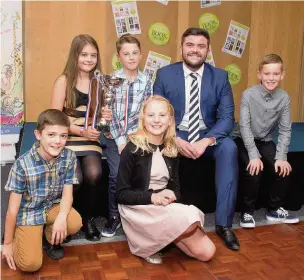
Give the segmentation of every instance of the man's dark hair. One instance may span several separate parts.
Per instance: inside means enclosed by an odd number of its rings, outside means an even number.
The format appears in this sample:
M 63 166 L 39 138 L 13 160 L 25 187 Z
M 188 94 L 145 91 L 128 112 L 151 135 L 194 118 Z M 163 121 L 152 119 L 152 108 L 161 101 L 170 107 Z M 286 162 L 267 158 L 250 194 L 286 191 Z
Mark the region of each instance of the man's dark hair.
M 208 46 L 209 48 L 210 42 L 210 36 L 207 30 L 199 28 L 193 27 L 189 28 L 183 33 L 181 40 L 181 46 L 184 42 L 185 38 L 191 35 L 198 36 L 204 36 L 207 40 Z

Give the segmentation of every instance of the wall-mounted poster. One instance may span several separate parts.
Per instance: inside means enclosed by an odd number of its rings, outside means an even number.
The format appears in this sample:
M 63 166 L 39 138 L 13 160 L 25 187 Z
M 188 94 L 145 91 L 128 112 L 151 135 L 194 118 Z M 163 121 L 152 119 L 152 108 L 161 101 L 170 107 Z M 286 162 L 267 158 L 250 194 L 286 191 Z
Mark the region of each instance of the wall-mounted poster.
M 130 0 L 123 0 L 121 1 L 112 1 L 112 8 L 117 36 L 119 37 L 125 34 L 141 34 L 141 30 L 138 13 L 136 1 Z
M 233 86 L 237 84 L 241 81 L 242 75 L 241 69 L 235 64 L 230 64 L 226 66 L 225 69 L 228 73 L 228 78 L 231 85 L 232 86 Z
M 22 43 L 22 2 L 21 1 L 4 1 L 1 5 L 1 126 L 16 126 L 23 124 L 24 107 L 23 104 L 23 78 Z
M 170 32 L 168 28 L 165 24 L 161 23 L 153 23 L 150 27 L 149 29 L 148 36 L 151 42 L 156 45 L 164 45 L 168 43 L 170 39 Z
M 237 57 L 241 58 L 243 53 L 245 49 L 247 39 L 250 28 L 244 25 L 237 22 L 231 20 L 226 39 L 226 41 L 222 50 L 222 51 Z
M 169 0 L 155 0 L 158 2 L 162 4 L 167 5 Z
M 150 77 L 154 82 L 157 70 L 165 66 L 170 64 L 171 58 L 169 57 L 155 52 L 149 51 L 144 69 L 144 73 L 150 76 Z
M 201 8 L 206 8 L 219 5 L 221 4 L 221 1 L 219 0 L 201 0 Z
M 218 30 L 220 24 L 218 19 L 216 15 L 210 13 L 206 13 L 201 16 L 200 15 L 199 22 L 199 27 L 208 31 L 210 35 L 214 33 Z
M 23 69 L 22 46 L 22 0 L 18 1 L 4 1 L 0 3 L 1 21 L 1 92 L 1 113 L 0 117 L 1 125 L 1 163 L 14 161 L 16 153 L 15 144 L 19 139 L 20 130 L 24 122 L 23 86 Z
M 206 61 L 206 62 L 215 67 L 215 64 L 212 51 L 211 44 L 209 47 L 209 50 L 207 54 Z
M 122 68 L 122 64 L 118 61 L 116 52 L 112 57 L 112 69 L 116 71 Z

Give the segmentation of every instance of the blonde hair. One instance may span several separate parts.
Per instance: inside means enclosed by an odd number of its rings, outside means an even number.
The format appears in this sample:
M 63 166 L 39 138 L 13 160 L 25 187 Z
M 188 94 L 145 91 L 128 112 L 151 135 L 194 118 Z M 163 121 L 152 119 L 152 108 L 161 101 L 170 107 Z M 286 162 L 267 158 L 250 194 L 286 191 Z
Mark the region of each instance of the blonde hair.
M 144 152 L 152 152 L 154 151 L 152 147 L 149 143 L 148 137 L 148 133 L 144 125 L 144 117 L 146 108 L 150 103 L 155 101 L 160 102 L 165 102 L 167 106 L 171 119 L 171 123 L 165 132 L 163 138 L 163 142 L 164 148 L 162 152 L 165 156 L 172 157 L 177 157 L 178 153 L 178 149 L 175 141 L 175 137 L 176 131 L 175 129 L 174 110 L 172 106 L 166 98 L 157 95 L 153 95 L 143 105 L 140 113 L 137 132 L 129 135 L 130 140 L 136 147 L 135 153 L 139 148 Z
M 99 49 L 98 45 L 95 39 L 89 35 L 85 34 L 81 34 L 74 37 L 71 46 L 69 53 L 68 59 L 64 69 L 63 73 L 66 77 L 67 82 L 66 91 L 66 108 L 75 108 L 76 104 L 76 98 L 75 89 L 77 81 L 78 73 L 78 59 L 84 47 L 88 44 L 92 45 L 97 51 L 97 63 L 93 70 L 90 73 L 90 79 L 92 78 L 95 70 L 98 69 L 101 71 L 101 63 Z
M 275 54 L 268 54 L 264 56 L 260 60 L 258 68 L 260 72 L 262 70 L 264 65 L 277 63 L 281 64 L 281 68 L 283 72 L 283 61 L 281 57 L 279 55 Z

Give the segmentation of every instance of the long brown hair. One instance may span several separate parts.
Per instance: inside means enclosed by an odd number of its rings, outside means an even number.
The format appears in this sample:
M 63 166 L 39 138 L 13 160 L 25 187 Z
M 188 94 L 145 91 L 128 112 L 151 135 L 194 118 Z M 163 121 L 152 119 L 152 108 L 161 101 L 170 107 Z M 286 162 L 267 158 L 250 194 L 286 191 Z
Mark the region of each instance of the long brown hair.
M 85 34 L 81 34 L 74 37 L 71 46 L 69 53 L 68 59 L 64 69 L 63 73 L 66 77 L 67 82 L 66 91 L 66 101 L 65 108 L 76 108 L 76 100 L 75 89 L 79 70 L 78 69 L 78 59 L 85 45 L 89 44 L 95 47 L 97 51 L 97 63 L 93 70 L 90 73 L 90 79 L 92 78 L 96 69 L 99 69 L 101 72 L 101 64 L 99 48 L 96 40 L 89 35 Z
M 167 99 L 158 95 L 152 95 L 143 105 L 140 114 L 138 124 L 138 130 L 134 133 L 129 135 L 129 138 L 132 143 L 136 145 L 137 149 L 136 150 L 140 149 L 144 152 L 153 152 L 153 148 L 149 144 L 148 133 L 144 125 L 145 110 L 148 104 L 152 102 L 165 102 L 167 106 L 170 116 L 172 120 L 171 123 L 165 132 L 163 138 L 163 143 L 164 147 L 163 154 L 169 157 L 177 157 L 178 153 L 178 149 L 175 140 L 176 131 L 175 126 L 174 114 L 174 110 L 172 106 Z

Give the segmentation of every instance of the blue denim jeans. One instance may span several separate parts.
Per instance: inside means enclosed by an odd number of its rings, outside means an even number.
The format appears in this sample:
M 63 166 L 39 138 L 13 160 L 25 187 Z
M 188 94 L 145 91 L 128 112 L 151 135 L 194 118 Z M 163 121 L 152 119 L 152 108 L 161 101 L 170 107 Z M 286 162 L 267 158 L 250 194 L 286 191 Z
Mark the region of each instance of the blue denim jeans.
M 120 155 L 118 151 L 118 147 L 113 139 L 106 139 L 106 145 L 105 154 L 109 168 L 110 171 L 109 176 L 108 195 L 109 193 L 109 216 L 110 218 L 115 216 L 118 217 L 119 215 L 118 206 L 116 197 L 117 189 L 116 187 L 118 171 L 120 160 Z

